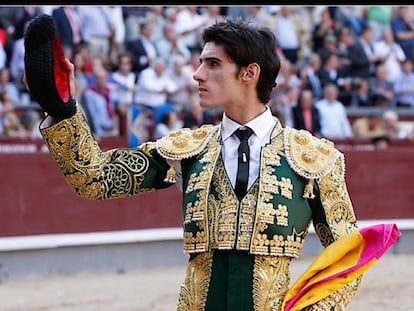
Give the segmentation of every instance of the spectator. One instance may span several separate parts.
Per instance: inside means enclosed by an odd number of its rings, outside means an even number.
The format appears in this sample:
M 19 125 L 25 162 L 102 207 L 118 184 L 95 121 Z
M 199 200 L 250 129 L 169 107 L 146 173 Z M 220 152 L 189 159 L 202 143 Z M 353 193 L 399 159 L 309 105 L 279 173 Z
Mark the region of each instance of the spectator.
M 25 29 L 27 23 L 35 17 L 43 12 L 42 7 L 40 6 L 2 6 L 0 9 L 0 20 L 4 28 L 7 29 L 8 34 L 12 40 L 11 39 L 12 44 L 14 41 L 23 37 Z
M 351 104 L 352 106 L 363 107 L 373 106 L 373 103 L 372 98 L 370 92 L 369 84 L 369 80 L 363 79 L 362 78 L 356 86 L 356 90 L 353 92 L 351 100 Z
M 66 58 L 72 59 L 76 47 L 83 42 L 82 33 L 82 23 L 78 13 L 75 7 L 70 5 L 65 6 L 60 6 L 52 10 L 52 17 L 54 18 L 56 25 L 56 31 L 61 41 L 64 52 Z
M 351 103 L 354 87 L 359 83 L 349 76 L 347 76 L 345 71 L 340 68 L 339 57 L 334 53 L 330 53 L 327 57 L 323 63 L 320 70 L 318 72 L 319 78 L 323 89 L 327 85 L 333 83 L 337 85 L 339 94 L 338 95 L 339 101 L 345 105 L 345 106 L 349 106 Z
M 379 64 L 376 69 L 375 77 L 372 77 L 369 81 L 369 85 L 370 95 L 372 102 L 372 106 L 383 107 L 387 107 L 391 106 L 394 102 L 394 83 L 387 80 L 387 73 L 386 69 L 385 64 Z
M 320 80 L 319 74 L 322 64 L 320 55 L 318 53 L 312 52 L 308 59 L 306 59 L 302 66 L 299 70 L 299 77 L 302 81 L 301 86 L 302 89 L 308 89 L 312 91 L 314 98 L 318 98 L 318 99 L 322 97 L 322 84 Z
M 21 104 L 20 92 L 16 84 L 12 81 L 11 80 L 10 72 L 8 68 L 6 67 L 7 68 L 0 69 L 0 92 L 4 92 L 3 91 L 7 92 L 9 98 L 12 103 L 13 107 L 15 107 Z
M 310 57 L 309 63 L 304 65 L 300 72 L 300 77 L 302 81 L 302 88 L 311 90 L 314 98 L 318 99 L 322 98 L 322 81 L 321 83 L 319 72 L 321 68 L 321 59 L 319 54 L 313 52 Z
M 163 31 L 164 36 L 154 44 L 156 48 L 158 57 L 161 57 L 169 67 L 172 58 L 173 59 L 176 55 L 180 54 L 185 58 L 185 62 L 189 62 L 191 57 L 191 51 L 180 37 L 176 34 L 174 30 L 174 26 L 170 23 L 166 23 L 164 26 Z
M 202 16 L 204 20 L 204 23 L 205 27 L 209 26 L 217 22 L 222 22 L 226 19 L 225 18 L 221 13 L 221 7 L 219 6 L 205 6 L 203 9 Z
M 391 23 L 391 28 L 396 42 L 400 45 L 404 52 L 407 58 L 414 62 L 414 24 L 413 19 L 411 15 L 409 6 L 399 6 L 396 15 L 392 18 Z
M 316 22 L 312 30 L 312 47 L 313 51 L 318 52 L 324 46 L 325 38 L 328 36 L 334 36 L 336 27 L 336 22 L 329 8 L 325 8 L 321 13 L 321 21 Z
M 108 84 L 108 72 L 102 67 L 100 68 L 96 68 L 94 72 L 94 84 L 90 86 L 85 90 L 83 98 L 81 101 L 82 106 L 92 131 L 96 136 L 100 138 L 114 135 L 115 125 L 114 120 L 115 100 Z
M 157 57 L 157 50 L 155 45 L 151 39 L 154 27 L 153 23 L 145 19 L 139 26 L 139 38 L 133 41 L 127 42 L 126 47 L 127 51 L 134 55 L 133 66 L 132 70 L 138 74 L 139 74 L 145 69 L 149 67 L 153 59 Z
M 279 47 L 280 47 L 285 58 L 287 58 L 291 63 L 296 64 L 301 58 L 306 56 L 306 47 L 309 43 L 310 35 L 309 30 L 305 26 L 305 24 L 297 14 L 293 12 L 293 8 L 289 6 L 282 6 L 277 14 L 275 18 L 275 26 L 276 32 L 275 32 L 278 42 Z
M 155 130 L 154 138 L 157 139 L 161 138 L 167 135 L 172 131 L 182 128 L 182 122 L 178 117 L 176 112 L 174 111 L 167 111 L 162 114 L 162 116 L 160 122 L 156 125 Z
M 22 81 L 24 72 L 24 53 L 25 55 L 24 38 L 22 37 L 14 41 L 13 46 L 11 57 L 9 65 L 11 77 L 11 80 L 15 83 L 18 88 L 19 92 L 27 92 L 26 88 Z
M 168 74 L 171 80 L 175 81 L 177 87 L 175 91 L 170 93 L 167 97 L 167 101 L 175 107 L 176 111 L 183 115 L 191 113 L 191 109 L 192 101 L 191 94 L 193 87 L 193 78 L 184 71 L 184 67 L 186 63 L 184 56 L 180 55 L 175 55 L 172 60 L 172 66 L 168 70 Z
M 326 138 L 334 140 L 339 139 L 348 139 L 352 138 L 352 128 L 346 112 L 345 107 L 342 102 L 338 101 L 338 89 L 336 85 L 331 83 L 324 86 L 324 97 L 315 103 L 315 107 L 319 110 L 321 127 L 321 135 Z
M 15 111 L 9 95 L 5 90 L 0 93 L 0 129 L 2 129 L 2 134 L 9 137 L 26 138 L 30 136 L 28 131 L 24 127 Z
M 140 74 L 137 84 L 138 89 L 135 97 L 135 101 L 139 106 L 152 120 L 154 128 L 159 123 L 163 112 L 170 110 L 174 110 L 174 106 L 170 103 L 167 102 L 168 96 L 177 90 L 177 84 L 170 77 L 167 71 L 165 62 L 160 58 L 156 58 L 152 63 L 151 66 L 146 69 Z
M 371 140 L 376 150 L 384 150 L 388 148 L 390 143 L 390 138 L 387 136 L 376 136 L 378 137 L 373 137 Z
M 383 59 L 375 53 L 372 40 L 373 34 L 372 29 L 368 26 L 364 26 L 361 31 L 361 35 L 349 49 L 348 54 L 350 58 L 350 65 L 349 69 L 352 76 L 358 78 L 364 79 L 368 79 L 375 75 L 375 65 Z
M 273 30 L 274 33 L 276 28 L 275 25 L 275 21 L 274 19 L 263 7 L 259 6 L 248 6 L 248 15 L 246 19 L 249 23 L 259 28 L 266 27 L 272 30 Z
M 349 75 L 349 68 L 350 64 L 349 49 L 355 42 L 351 31 L 349 26 L 343 25 L 338 30 L 336 34 L 337 41 L 336 48 L 336 54 L 338 55 L 340 63 L 340 66 L 344 72 L 348 75 Z
M 406 58 L 405 54 L 403 50 L 399 44 L 395 42 L 393 34 L 390 29 L 385 29 L 382 34 L 382 38 L 378 41 L 374 43 L 374 53 L 382 59 L 385 66 L 386 76 L 386 80 L 392 83 L 394 83 L 396 79 L 401 73 L 401 64 Z
M 336 36 L 332 34 L 333 35 L 329 35 L 325 36 L 322 47 L 314 51 L 320 55 L 322 63 L 325 63 L 328 56 L 332 54 L 338 54 L 338 41 Z
M 144 21 L 148 13 L 151 9 L 146 6 L 123 6 L 122 8 L 125 24 L 125 41 L 127 45 L 132 42 L 138 40 L 140 36 L 140 26 Z
M 198 11 L 198 6 L 188 6 L 186 7 L 179 8 L 176 18 L 176 25 L 175 29 L 177 33 L 183 40 L 186 45 L 191 51 L 196 50 L 201 50 L 201 44 L 200 37 L 202 28 L 205 26 L 206 21 L 201 15 Z
M 94 6 L 82 5 L 77 7 L 82 26 L 82 35 L 83 39 L 87 45 L 90 57 L 92 58 L 97 57 L 102 57 L 109 58 L 110 43 L 113 38 L 115 30 L 108 10 L 108 6 Z
M 118 56 L 125 51 L 125 37 L 126 29 L 123 14 L 122 7 L 117 5 L 111 5 L 107 7 L 107 9 L 110 20 L 110 24 L 112 25 L 113 32 L 110 38 L 109 58 L 112 66 L 115 67 L 118 62 Z
M 413 61 L 408 58 L 402 63 L 402 72 L 396 80 L 394 84 L 394 89 L 396 106 L 401 107 L 414 107 L 414 82 Z
M 399 120 L 399 116 L 396 111 L 390 109 L 385 111 L 384 111 L 382 115 L 382 125 L 383 129 L 388 137 L 392 140 L 400 140 L 411 139 L 412 137 L 412 133 L 408 133 L 401 125 Z
M 373 113 L 366 116 L 356 118 L 352 124 L 353 139 L 371 140 L 377 137 L 381 137 L 387 134 L 384 129 L 381 125 L 381 117 L 377 114 Z
M 306 89 L 301 91 L 299 97 L 299 101 L 297 105 L 292 108 L 293 128 L 306 130 L 310 132 L 317 137 L 321 137 L 321 131 L 320 118 L 318 109 L 314 105 L 314 99 L 313 95 L 311 91 Z
M 87 53 L 87 48 L 79 47 L 75 50 L 73 57 L 74 69 L 76 88 L 76 99 L 80 100 L 84 92 L 89 85 L 89 80 L 87 70 L 87 65 L 90 60 Z
M 293 110 L 294 107 L 297 106 L 300 92 L 300 87 L 288 87 L 284 89 L 284 93 L 279 97 L 270 105 L 273 115 L 277 116 L 283 126 L 294 127 Z
M 145 19 L 149 21 L 154 25 L 151 37 L 151 41 L 154 42 L 158 42 L 158 41 L 163 39 L 164 37 L 163 30 L 165 25 L 169 22 L 166 17 L 166 7 L 153 5 L 155 6 L 152 6 L 148 7 L 148 11 L 145 16 Z
M 185 65 L 182 70 L 183 74 L 187 75 L 187 79 L 191 82 L 189 89 L 190 103 L 189 111 L 184 116 L 184 127 L 195 128 L 199 126 L 204 123 L 203 116 L 203 110 L 199 103 L 198 85 L 197 81 L 193 79 L 193 73 L 196 71 L 200 64 L 200 51 L 193 51 L 191 58 L 190 63 Z
M 286 58 L 281 64 L 280 72 L 276 79 L 277 86 L 272 91 L 272 96 L 271 101 L 277 101 L 281 96 L 283 97 L 286 92 L 286 89 L 291 88 L 299 88 L 302 86 L 302 82 L 300 78 L 297 73 L 295 64 L 293 64 Z
M 354 5 L 352 6 L 341 6 L 337 7 L 337 15 L 336 19 L 338 20 L 338 25 L 345 25 L 349 26 L 356 37 L 361 36 L 362 30 L 366 25 L 366 17 L 365 19 L 366 13 L 364 6 Z
M 370 26 L 373 31 L 373 40 L 374 42 L 378 41 L 382 38 L 384 31 L 390 29 L 391 20 L 393 15 L 393 7 L 386 5 L 381 5 L 379 6 L 367 6 L 365 10 L 366 10 L 366 23 Z
M 111 92 L 115 94 L 114 96 L 117 100 L 116 111 L 122 118 L 126 118 L 129 108 L 134 102 L 134 98 L 137 88 L 138 75 L 132 71 L 133 63 L 133 56 L 127 52 L 119 54 L 117 64 L 117 69 L 109 74 L 109 78 L 108 82 L 110 86 Z

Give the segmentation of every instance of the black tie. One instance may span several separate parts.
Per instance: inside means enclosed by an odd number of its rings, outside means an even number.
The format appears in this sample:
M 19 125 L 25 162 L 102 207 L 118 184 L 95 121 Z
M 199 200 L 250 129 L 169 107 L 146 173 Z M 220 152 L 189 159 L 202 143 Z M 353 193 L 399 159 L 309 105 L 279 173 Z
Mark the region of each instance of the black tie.
M 235 131 L 235 135 L 239 138 L 240 142 L 238 150 L 238 167 L 236 180 L 235 191 L 237 196 L 240 201 L 245 194 L 247 190 L 249 171 L 249 163 L 250 151 L 248 143 L 248 140 L 253 131 L 248 127 L 243 127 L 245 128 L 240 128 Z

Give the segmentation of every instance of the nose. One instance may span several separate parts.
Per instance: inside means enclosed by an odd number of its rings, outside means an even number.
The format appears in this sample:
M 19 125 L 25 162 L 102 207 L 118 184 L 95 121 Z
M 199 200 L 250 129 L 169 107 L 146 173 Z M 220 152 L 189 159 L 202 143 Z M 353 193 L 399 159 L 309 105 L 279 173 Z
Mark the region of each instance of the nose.
M 193 74 L 193 79 L 198 82 L 201 81 L 205 80 L 204 79 L 202 75 L 203 71 L 202 69 L 202 65 L 200 64 L 199 66 Z

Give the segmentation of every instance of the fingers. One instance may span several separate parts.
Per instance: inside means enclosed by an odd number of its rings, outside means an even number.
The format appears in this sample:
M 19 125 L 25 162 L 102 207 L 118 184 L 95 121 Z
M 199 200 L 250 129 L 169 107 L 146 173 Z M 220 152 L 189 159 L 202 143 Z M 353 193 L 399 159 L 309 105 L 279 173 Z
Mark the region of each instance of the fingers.
M 76 98 L 76 90 L 75 81 L 74 68 L 74 64 L 70 62 L 66 57 L 65 59 L 64 66 L 68 73 L 69 84 L 70 90 L 70 94 L 72 98 Z

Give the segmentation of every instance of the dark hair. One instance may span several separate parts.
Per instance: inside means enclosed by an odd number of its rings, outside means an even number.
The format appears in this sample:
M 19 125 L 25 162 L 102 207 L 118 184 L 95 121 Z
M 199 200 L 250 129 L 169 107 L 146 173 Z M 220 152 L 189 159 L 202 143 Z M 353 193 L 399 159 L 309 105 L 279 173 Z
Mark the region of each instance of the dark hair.
M 212 42 L 223 47 L 229 58 L 236 63 L 238 69 L 237 76 L 242 68 L 252 63 L 257 63 L 260 67 L 260 75 L 256 89 L 258 98 L 261 102 L 266 103 L 270 100 L 272 90 L 276 85 L 275 81 L 280 69 L 280 59 L 277 53 L 277 45 L 275 35 L 267 28 L 257 28 L 252 26 L 245 22 L 237 20 L 237 21 L 228 20 L 224 22 L 218 22 L 204 29 L 202 36 L 203 45 L 208 42 Z

